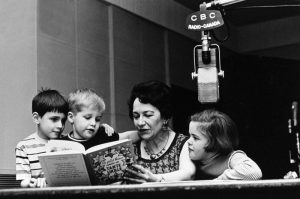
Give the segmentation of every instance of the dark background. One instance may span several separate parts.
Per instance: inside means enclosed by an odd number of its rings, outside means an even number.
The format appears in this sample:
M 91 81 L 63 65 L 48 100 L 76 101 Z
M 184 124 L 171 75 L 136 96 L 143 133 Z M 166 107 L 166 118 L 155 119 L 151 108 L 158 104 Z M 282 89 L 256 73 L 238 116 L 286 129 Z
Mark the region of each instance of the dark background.
M 171 85 L 174 92 L 175 108 L 175 112 L 173 120 L 174 130 L 185 134 L 188 133 L 189 116 L 194 113 L 209 108 L 215 108 L 228 114 L 236 123 L 238 127 L 240 136 L 240 149 L 244 150 L 262 169 L 264 179 L 282 178 L 289 169 L 289 160 L 288 121 L 291 111 L 291 105 L 293 101 L 298 101 L 300 94 L 300 74 L 299 61 L 262 57 L 247 55 L 235 54 L 226 58 L 222 59 L 222 68 L 225 72 L 225 79 L 219 78 L 220 84 L 220 99 L 218 103 L 206 105 L 198 102 L 196 93 L 175 85 Z

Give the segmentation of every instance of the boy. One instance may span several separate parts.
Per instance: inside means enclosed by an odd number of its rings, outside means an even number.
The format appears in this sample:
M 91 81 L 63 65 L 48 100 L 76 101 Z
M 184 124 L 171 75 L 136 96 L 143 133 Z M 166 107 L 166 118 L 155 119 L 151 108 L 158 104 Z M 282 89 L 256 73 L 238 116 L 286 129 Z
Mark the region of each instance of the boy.
M 133 142 L 137 141 L 139 138 L 136 131 L 128 131 L 120 134 L 116 133 L 110 133 L 114 131 L 109 125 L 103 124 L 101 126 L 101 119 L 103 114 L 105 110 L 105 105 L 104 100 L 100 97 L 91 89 L 84 88 L 86 89 L 78 89 L 73 92 L 69 94 L 68 103 L 69 104 L 68 121 L 72 124 L 73 131 L 67 135 L 62 137 L 61 139 L 66 140 L 70 140 L 74 141 L 79 142 L 87 149 L 96 145 L 102 144 L 107 142 L 116 141 L 116 140 L 128 138 L 133 140 Z
M 58 91 L 49 89 L 43 89 L 32 99 L 32 117 L 34 122 L 37 126 L 37 131 L 24 139 L 18 143 L 15 150 L 16 154 L 16 180 L 21 180 L 21 187 L 43 187 L 46 185 L 44 175 L 42 171 L 40 163 L 38 159 L 38 155 L 46 152 L 45 144 L 51 139 L 55 139 L 59 138 L 64 129 L 65 125 L 66 118 L 68 111 L 68 103 L 64 98 Z

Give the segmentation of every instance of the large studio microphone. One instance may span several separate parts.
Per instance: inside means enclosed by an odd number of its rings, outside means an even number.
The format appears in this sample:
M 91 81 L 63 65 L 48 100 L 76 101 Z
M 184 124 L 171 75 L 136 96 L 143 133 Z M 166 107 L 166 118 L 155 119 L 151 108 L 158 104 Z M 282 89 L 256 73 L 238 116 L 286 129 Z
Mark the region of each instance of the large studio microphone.
M 220 49 L 217 44 L 210 44 L 211 39 L 209 33 L 210 30 L 223 26 L 224 22 L 220 11 L 216 10 L 207 10 L 207 8 L 218 6 L 225 6 L 246 0 L 215 0 L 208 3 L 204 3 L 200 4 L 200 11 L 191 14 L 187 17 L 186 24 L 186 29 L 196 31 L 201 31 L 201 38 L 202 44 L 195 46 L 194 51 L 194 71 L 192 74 L 193 79 L 197 77 L 198 93 L 198 101 L 201 103 L 216 103 L 219 99 L 219 85 L 218 76 L 224 76 L 224 72 L 221 68 Z
M 198 48 L 197 51 L 198 56 L 197 57 L 197 74 L 198 96 L 198 101 L 202 103 L 214 103 L 218 101 L 219 99 L 219 86 L 217 64 L 217 49 L 215 48 L 209 49 L 209 55 L 208 53 L 209 58 L 204 56 L 208 55 L 204 53 L 203 52 L 203 48 Z M 209 63 L 204 63 L 208 61 L 209 59 Z M 208 59 L 204 61 L 205 60 L 203 58 Z
M 219 99 L 219 90 L 218 71 L 217 67 L 219 68 L 219 72 L 223 74 L 225 73 L 221 70 L 220 49 L 217 44 L 211 44 L 210 41 L 211 39 L 209 30 L 223 25 L 224 23 L 220 12 L 216 10 L 206 10 L 206 4 L 202 4 L 200 7 L 200 11 L 191 15 L 190 16 L 187 21 L 187 29 L 201 30 L 201 45 L 195 46 L 194 51 L 194 68 L 195 70 L 192 74 L 192 79 L 197 77 L 198 93 L 198 101 L 201 103 L 216 103 Z

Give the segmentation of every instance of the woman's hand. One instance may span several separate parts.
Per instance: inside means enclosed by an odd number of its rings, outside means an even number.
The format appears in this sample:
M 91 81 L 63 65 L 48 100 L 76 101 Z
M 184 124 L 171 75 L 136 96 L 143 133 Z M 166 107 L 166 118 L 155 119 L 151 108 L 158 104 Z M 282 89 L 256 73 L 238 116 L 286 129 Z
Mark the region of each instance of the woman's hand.
M 128 180 L 135 183 L 155 182 L 161 182 L 163 179 L 162 175 L 158 174 L 154 174 L 150 171 L 149 170 L 142 167 L 143 166 L 138 165 L 134 164 L 136 165 L 132 165 L 130 169 L 130 167 L 127 167 L 126 171 L 131 174 L 129 178 L 129 176 L 124 177 L 125 180 Z
M 102 124 L 102 125 L 105 129 L 105 131 L 108 136 L 112 136 L 114 133 L 114 129 L 112 127 L 105 123 Z

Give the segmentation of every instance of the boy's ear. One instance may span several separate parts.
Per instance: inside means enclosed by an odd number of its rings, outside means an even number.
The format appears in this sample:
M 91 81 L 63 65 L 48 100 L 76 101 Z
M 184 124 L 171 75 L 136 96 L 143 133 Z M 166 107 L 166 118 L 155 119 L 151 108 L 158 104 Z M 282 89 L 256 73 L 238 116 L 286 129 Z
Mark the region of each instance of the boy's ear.
M 74 113 L 72 112 L 68 112 L 68 120 L 72 125 L 74 122 Z
M 40 122 L 40 117 L 38 113 L 37 112 L 33 112 L 32 115 L 33 122 L 36 124 L 39 124 Z

